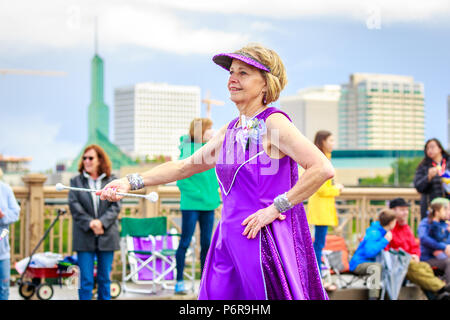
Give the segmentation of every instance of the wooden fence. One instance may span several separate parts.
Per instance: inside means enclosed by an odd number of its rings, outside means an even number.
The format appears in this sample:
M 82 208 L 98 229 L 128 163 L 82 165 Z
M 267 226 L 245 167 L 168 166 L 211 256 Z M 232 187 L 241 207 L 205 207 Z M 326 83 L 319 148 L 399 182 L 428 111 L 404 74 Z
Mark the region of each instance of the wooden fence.
M 72 255 L 72 221 L 67 201 L 68 190 L 58 191 L 52 186 L 44 186 L 46 176 L 39 174 L 31 174 L 23 177 L 25 187 L 14 187 L 13 190 L 21 208 L 19 221 L 10 226 L 11 262 L 13 270 L 15 262 L 29 256 L 57 214 L 58 209 L 66 209 L 68 213 L 60 218 L 37 252 L 49 251 L 62 254 L 63 256 Z M 365 230 L 376 217 L 378 210 L 386 206 L 386 201 L 396 197 L 402 197 L 411 203 L 409 223 L 412 228 L 416 230 L 420 217 L 419 195 L 414 188 L 345 188 L 340 197 L 336 199 L 339 221 L 339 227 L 329 230 L 332 233 L 344 236 L 350 251 L 355 250 L 359 241 L 364 235 Z M 145 200 L 127 201 L 123 203 L 119 217 L 140 217 L 167 216 L 169 228 L 173 227 L 181 232 L 181 213 L 179 209 L 179 189 L 175 186 L 158 186 L 138 191 L 142 194 L 146 194 L 152 191 L 158 192 L 159 198 L 156 203 L 151 203 Z M 120 278 L 121 272 L 120 254 L 116 253 L 113 265 L 113 278 Z M 221 206 L 216 211 L 216 221 L 220 218 Z M 199 241 L 197 241 L 196 252 L 199 258 Z M 199 231 L 197 226 L 195 237 L 199 239 Z

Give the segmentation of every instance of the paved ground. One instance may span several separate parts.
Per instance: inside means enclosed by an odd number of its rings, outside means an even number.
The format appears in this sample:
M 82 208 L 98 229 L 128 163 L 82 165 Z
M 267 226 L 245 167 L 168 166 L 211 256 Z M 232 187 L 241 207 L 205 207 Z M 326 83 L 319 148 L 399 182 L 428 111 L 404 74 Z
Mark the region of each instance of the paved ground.
M 127 291 L 122 288 L 122 292 L 116 300 L 187 300 L 196 300 L 200 282 L 198 279 L 195 284 L 194 292 L 193 293 L 187 282 L 186 286 L 189 291 L 186 295 L 175 295 L 173 291 L 168 289 L 166 290 L 159 288 L 156 294 L 144 293 L 138 293 Z M 52 285 L 54 293 L 51 300 L 78 300 L 78 293 L 76 289 L 70 288 L 64 285 L 61 287 L 58 285 Z M 18 286 L 11 286 L 10 291 L 10 300 L 24 300 L 19 294 Z M 152 286 L 140 284 L 128 283 L 126 288 L 130 289 L 145 290 L 150 290 Z M 36 294 L 32 296 L 31 300 L 38 300 Z
M 197 279 L 194 286 L 194 291 L 192 291 L 189 281 L 186 284 L 188 291 L 186 295 L 175 295 L 173 290 L 157 288 L 157 294 L 131 292 L 131 290 L 152 290 L 152 285 L 136 284 L 131 282 L 127 283 L 127 291 L 122 286 L 122 292 L 115 300 L 197 300 L 198 290 L 200 283 Z M 330 300 L 367 300 L 367 290 L 359 278 L 358 280 L 352 283 L 352 285 L 345 289 L 341 289 L 334 292 L 329 293 Z M 58 285 L 53 285 L 54 294 L 51 300 L 78 300 L 78 291 L 65 285 L 61 287 Z M 398 298 L 400 300 L 428 300 L 421 289 L 415 286 L 403 287 Z M 14 285 L 10 289 L 10 300 L 23 300 L 18 291 L 18 287 Z M 349 280 L 342 276 L 342 281 L 341 285 L 345 283 L 349 284 Z M 31 300 L 38 300 L 37 296 L 33 295 Z M 337 279 L 334 279 L 334 283 L 338 283 Z

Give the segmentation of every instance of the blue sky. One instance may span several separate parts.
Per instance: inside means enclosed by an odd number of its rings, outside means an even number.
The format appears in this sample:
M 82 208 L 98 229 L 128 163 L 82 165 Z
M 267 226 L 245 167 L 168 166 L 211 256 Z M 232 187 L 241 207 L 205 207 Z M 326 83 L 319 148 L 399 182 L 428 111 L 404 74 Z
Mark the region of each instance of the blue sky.
M 200 86 L 203 94 L 209 90 L 213 98 L 227 102 L 224 106 L 214 107 L 212 111 L 214 126 L 219 128 L 238 114 L 230 102 L 226 88 L 227 73 L 210 61 L 214 53 L 235 50 L 249 42 L 259 42 L 277 51 L 285 63 L 289 82 L 281 96 L 294 95 L 300 88 L 329 84 L 344 84 L 351 73 L 361 72 L 409 75 L 425 85 L 426 138 L 437 137 L 447 146 L 447 97 L 450 93 L 450 4 L 446 1 L 358 1 L 354 0 L 310 2 L 279 0 L 276 6 L 271 1 L 228 1 L 226 7 L 219 1 L 136 0 L 124 1 L 66 1 L 45 0 L 34 3 L 22 1 L 0 5 L 0 68 L 32 69 L 62 71 L 68 74 L 64 77 L 54 77 L 7 75 L 0 76 L 0 154 L 33 157 L 32 170 L 43 170 L 54 167 L 56 160 L 74 158 L 87 139 L 87 108 L 90 102 L 90 65 L 94 52 L 94 16 L 99 18 L 99 54 L 104 59 L 105 75 L 105 102 L 111 108 L 110 130 L 113 134 L 114 88 L 145 81 Z

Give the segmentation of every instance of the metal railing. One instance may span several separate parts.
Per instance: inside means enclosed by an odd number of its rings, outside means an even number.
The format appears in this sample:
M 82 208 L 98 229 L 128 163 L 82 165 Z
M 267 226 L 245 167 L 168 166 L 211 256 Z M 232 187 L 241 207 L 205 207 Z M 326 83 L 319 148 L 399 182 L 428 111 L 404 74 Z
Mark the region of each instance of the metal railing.
M 60 218 L 37 252 L 50 251 L 64 256 L 73 254 L 72 249 L 72 220 L 67 202 L 68 190 L 56 191 L 55 187 L 44 186 L 45 175 L 32 174 L 24 177 L 25 187 L 12 187 L 21 209 L 19 221 L 10 226 L 11 262 L 13 269 L 15 263 L 30 254 L 56 215 L 58 209 L 66 209 L 68 213 Z M 339 226 L 331 229 L 329 232 L 343 236 L 346 240 L 350 251 L 355 250 L 366 229 L 376 218 L 378 211 L 387 206 L 387 201 L 397 197 L 402 197 L 411 203 L 409 223 L 414 231 L 420 221 L 420 207 L 418 203 L 420 196 L 414 188 L 345 188 L 340 196 L 335 199 L 338 212 Z M 181 229 L 181 213 L 179 206 L 180 192 L 176 186 L 160 186 L 140 190 L 140 194 L 146 194 L 152 191 L 158 192 L 159 198 L 156 203 L 151 203 L 143 199 L 139 200 L 124 200 L 119 217 L 148 217 L 164 215 L 168 217 L 169 228 L 174 227 L 179 233 Z M 113 265 L 113 277 L 119 277 L 121 273 L 120 255 L 116 252 Z M 221 207 L 216 210 L 216 221 L 220 219 Z M 199 228 L 196 228 L 195 238 L 199 239 Z M 196 246 L 196 254 L 198 258 L 200 246 Z

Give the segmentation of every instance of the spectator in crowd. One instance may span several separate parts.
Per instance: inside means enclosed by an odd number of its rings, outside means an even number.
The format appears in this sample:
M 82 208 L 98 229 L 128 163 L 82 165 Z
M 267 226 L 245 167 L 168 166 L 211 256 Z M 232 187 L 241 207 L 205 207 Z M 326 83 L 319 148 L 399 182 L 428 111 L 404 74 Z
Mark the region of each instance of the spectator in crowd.
M 366 231 L 365 235 L 350 261 L 350 270 L 356 274 L 361 275 L 371 274 L 376 277 L 375 284 L 381 284 L 381 277 L 382 267 L 380 263 L 376 262 L 377 255 L 388 245 L 392 238 L 392 234 L 391 230 L 395 227 L 396 221 L 396 215 L 394 211 L 390 209 L 383 209 L 379 214 L 378 221 L 374 221 Z M 379 299 L 380 293 L 380 286 L 376 286 L 373 288 L 369 288 L 369 300 L 375 300 Z
M 449 292 L 450 288 L 446 286 L 445 282 L 436 276 L 429 264 L 420 260 L 420 247 L 418 241 L 414 236 L 410 227 L 407 222 L 409 211 L 409 204 L 402 198 L 396 198 L 390 201 L 389 206 L 396 214 L 397 223 L 392 231 L 392 238 L 386 249 L 402 249 L 411 255 L 411 259 L 408 268 L 406 278 L 420 287 L 424 290 L 429 291 L 435 294 L 437 300 L 449 300 L 450 296 Z
M 80 269 L 80 277 L 79 300 L 91 300 L 94 283 L 94 269 L 95 257 L 97 260 L 97 270 L 98 300 L 110 300 L 110 274 L 112 266 L 114 251 L 120 249 L 119 245 L 118 216 L 120 209 L 120 202 L 111 202 L 101 199 L 93 193 L 69 191 L 69 205 L 73 220 L 73 250 L 77 252 L 78 265 Z M 100 146 L 94 144 L 86 147 L 79 164 L 79 174 L 71 179 L 70 183 L 71 187 L 94 189 L 100 189 L 115 178 L 111 171 L 111 163 L 108 156 Z
M 177 181 L 177 185 L 180 190 L 180 208 L 182 212 L 182 232 L 180 242 L 176 253 L 177 275 L 177 282 L 175 286 L 175 294 L 184 294 L 185 290 L 183 278 L 183 274 L 185 263 L 185 256 L 196 227 L 197 221 L 199 221 L 200 231 L 200 243 L 201 249 L 200 253 L 201 271 L 203 271 L 207 253 L 209 249 L 210 245 L 214 222 L 214 211 L 220 204 L 219 186 L 214 168 L 206 171 L 196 174 L 188 178 Z M 213 122 L 208 118 L 196 118 L 190 123 L 189 135 L 182 136 L 180 139 L 180 159 L 186 159 L 192 155 L 212 138 L 213 134 L 212 128 Z
M 10 224 L 14 223 L 19 220 L 20 209 L 11 187 L 2 181 L 0 181 L 0 235 L 4 229 L 8 229 Z M 0 238 L 0 300 L 8 300 L 9 296 L 10 272 L 10 247 L 8 238 L 8 234 L 4 234 L 4 238 Z M 0 168 L 0 180 L 3 176 L 3 172 Z
M 315 226 L 314 239 L 313 246 L 319 268 L 321 271 L 322 260 L 322 251 L 325 245 L 327 232 L 329 226 L 338 226 L 338 221 L 335 203 L 335 197 L 339 195 L 343 188 L 341 184 L 334 185 L 331 178 L 329 179 L 308 199 L 307 214 L 308 223 Z M 314 140 L 314 143 L 325 155 L 329 159 L 331 159 L 331 154 L 334 147 L 335 140 L 331 132 L 325 130 L 321 130 L 316 133 Z M 336 290 L 336 286 L 333 284 L 329 284 L 324 288 L 330 291 Z
M 427 141 L 424 148 L 424 158 L 417 167 L 414 179 L 414 185 L 418 192 L 421 193 L 421 220 L 427 216 L 427 210 L 432 200 L 438 197 L 450 198 L 450 171 L 447 166 L 449 159 L 449 155 L 442 146 L 439 140 L 434 138 Z
M 444 279 L 447 286 L 450 285 L 450 245 L 448 241 L 449 232 L 444 219 L 448 218 L 448 213 L 450 202 L 447 198 L 435 198 L 431 203 L 429 215 L 421 221 L 418 228 L 418 234 L 420 239 L 421 253 L 420 261 L 426 261 L 432 267 L 436 268 L 444 273 Z M 437 229 L 442 229 L 438 231 L 443 235 L 438 237 L 436 235 Z M 443 259 L 438 255 L 443 253 L 446 255 Z

